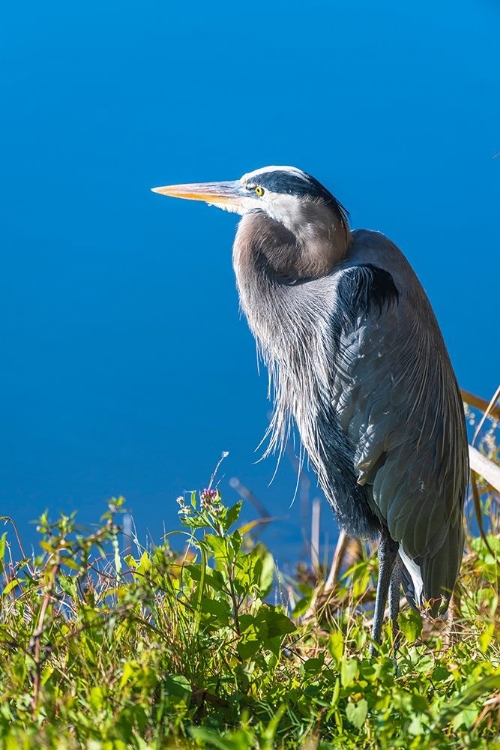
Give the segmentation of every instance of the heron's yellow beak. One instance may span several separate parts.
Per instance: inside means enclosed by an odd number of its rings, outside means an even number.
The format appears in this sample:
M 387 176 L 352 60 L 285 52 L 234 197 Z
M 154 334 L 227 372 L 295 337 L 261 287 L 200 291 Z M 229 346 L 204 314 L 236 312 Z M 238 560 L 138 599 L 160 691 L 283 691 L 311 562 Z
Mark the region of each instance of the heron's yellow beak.
M 168 196 L 190 200 L 196 200 L 214 204 L 223 204 L 240 205 L 245 194 L 241 187 L 240 180 L 228 182 L 198 183 L 151 188 L 153 192 Z

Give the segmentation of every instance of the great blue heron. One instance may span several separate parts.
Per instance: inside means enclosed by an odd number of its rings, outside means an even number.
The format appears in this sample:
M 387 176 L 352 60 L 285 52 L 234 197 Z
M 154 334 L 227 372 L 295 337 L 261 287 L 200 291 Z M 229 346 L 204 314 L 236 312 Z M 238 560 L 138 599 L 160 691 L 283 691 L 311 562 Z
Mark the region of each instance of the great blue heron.
M 241 304 L 269 371 L 273 387 L 275 409 L 270 428 L 270 449 L 283 447 L 294 419 L 306 452 L 341 527 L 351 536 L 365 538 L 380 534 L 378 583 L 372 634 L 373 643 L 379 643 L 388 595 L 392 621 L 396 629 L 401 582 L 409 602 L 435 615 L 446 611 L 459 571 L 463 550 L 463 506 L 468 477 L 468 458 L 463 403 L 444 342 L 426 294 L 402 252 L 381 233 L 365 230 L 350 231 L 346 209 L 316 179 L 294 167 L 265 167 L 232 182 L 179 185 L 154 189 L 160 194 L 205 202 L 241 215 L 233 249 L 233 261 Z

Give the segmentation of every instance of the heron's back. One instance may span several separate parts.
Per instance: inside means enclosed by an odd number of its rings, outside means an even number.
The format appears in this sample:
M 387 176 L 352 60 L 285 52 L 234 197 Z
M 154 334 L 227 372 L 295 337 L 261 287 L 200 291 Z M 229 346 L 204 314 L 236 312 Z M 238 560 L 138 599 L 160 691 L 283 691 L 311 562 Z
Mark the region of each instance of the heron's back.
M 400 553 L 405 565 L 407 593 L 417 602 L 438 600 L 443 594 L 446 602 L 456 581 L 463 551 L 463 505 L 468 478 L 468 458 L 463 403 L 441 333 L 429 302 L 416 276 L 401 252 L 384 236 L 374 232 L 358 231 L 353 233 L 354 242 L 346 262 L 338 272 L 336 299 L 341 306 L 352 305 L 355 297 L 357 308 L 341 316 L 344 321 L 336 335 L 338 343 L 332 386 L 332 418 L 338 420 L 352 447 L 357 483 L 366 487 L 371 508 L 400 546 Z M 339 314 L 333 316 L 333 326 L 338 328 Z M 350 301 L 345 299 L 346 287 L 351 293 Z

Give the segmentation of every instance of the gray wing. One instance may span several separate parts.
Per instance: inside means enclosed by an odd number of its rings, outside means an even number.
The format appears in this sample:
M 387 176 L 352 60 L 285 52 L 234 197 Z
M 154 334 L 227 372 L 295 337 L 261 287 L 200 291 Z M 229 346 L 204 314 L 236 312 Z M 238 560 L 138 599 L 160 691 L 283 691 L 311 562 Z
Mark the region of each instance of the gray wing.
M 336 372 L 334 378 L 334 405 L 342 428 L 354 449 L 354 466 L 359 484 L 366 486 L 370 504 L 393 538 L 400 543 L 400 554 L 405 567 L 404 582 L 409 598 L 420 604 L 430 602 L 433 613 L 446 607 L 457 577 L 463 552 L 463 504 L 468 478 L 468 453 L 462 400 L 440 331 L 427 298 L 411 268 L 407 284 L 397 284 L 390 273 L 372 264 L 351 266 L 342 272 L 337 291 L 342 320 L 336 320 Z M 410 296 L 404 289 L 409 285 L 413 291 Z

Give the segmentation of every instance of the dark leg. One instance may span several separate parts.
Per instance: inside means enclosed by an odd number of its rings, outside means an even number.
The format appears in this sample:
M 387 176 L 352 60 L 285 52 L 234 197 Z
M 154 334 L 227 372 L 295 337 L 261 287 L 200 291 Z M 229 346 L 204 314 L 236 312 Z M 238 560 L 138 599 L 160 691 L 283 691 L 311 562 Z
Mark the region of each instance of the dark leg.
M 370 650 L 372 656 L 377 652 L 376 644 L 380 643 L 384 614 L 393 571 L 398 553 L 399 545 L 390 536 L 388 531 L 385 527 L 382 531 L 378 554 L 379 562 L 379 573 L 374 616 L 372 632 L 372 644 Z
M 398 620 L 400 599 L 400 594 L 402 575 L 402 563 L 398 554 L 395 562 L 390 582 L 389 593 L 389 612 L 392 623 L 394 643 L 394 652 L 396 652 L 399 644 L 399 639 L 400 633 L 398 624 Z

